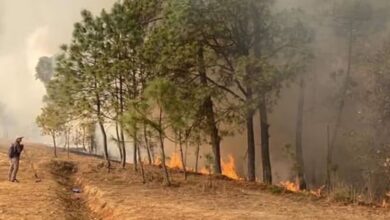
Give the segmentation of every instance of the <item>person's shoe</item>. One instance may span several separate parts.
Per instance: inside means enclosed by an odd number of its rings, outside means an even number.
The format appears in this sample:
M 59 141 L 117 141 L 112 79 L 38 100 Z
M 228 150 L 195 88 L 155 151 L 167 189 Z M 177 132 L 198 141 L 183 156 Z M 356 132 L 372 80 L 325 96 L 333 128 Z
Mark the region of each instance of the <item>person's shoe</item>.
M 16 179 L 12 180 L 12 182 L 14 182 L 18 183 L 20 182 Z

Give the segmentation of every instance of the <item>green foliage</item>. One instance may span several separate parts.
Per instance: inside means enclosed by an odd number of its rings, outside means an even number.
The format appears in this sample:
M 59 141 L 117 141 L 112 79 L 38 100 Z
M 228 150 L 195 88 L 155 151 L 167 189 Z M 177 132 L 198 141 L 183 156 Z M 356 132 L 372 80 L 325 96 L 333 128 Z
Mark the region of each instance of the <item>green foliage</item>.
M 36 67 L 36 73 L 35 77 L 45 84 L 46 86 L 49 81 L 50 81 L 54 74 L 54 62 L 55 62 L 53 57 L 45 57 L 45 56 L 40 58 Z
M 166 135 L 168 130 L 170 130 L 174 132 L 180 130 L 182 131 L 190 128 L 196 120 L 196 114 L 200 101 L 193 97 L 187 96 L 172 82 L 162 78 L 157 78 L 149 83 L 144 92 L 144 100 L 136 103 L 132 103 L 127 109 L 124 119 L 128 129 L 135 129 L 134 126 L 141 123 L 146 123 L 157 131 L 161 132 Z M 194 93 L 189 94 L 190 95 L 194 95 Z
M 212 165 L 214 160 L 213 155 L 209 154 L 205 154 L 204 156 L 205 162 L 205 167 L 208 171 L 210 175 L 211 174 L 213 169 L 213 166 Z
M 38 126 L 39 128 L 40 126 L 43 135 L 49 135 L 54 136 L 52 135 L 57 135 L 64 131 L 65 126 L 66 122 L 66 119 L 62 113 L 61 110 L 51 105 L 49 105 L 42 109 L 42 111 L 41 115 L 36 118 L 36 122 Z
M 62 53 L 56 58 L 55 73 L 48 84 L 47 106 L 54 106 L 64 112 L 65 121 L 83 121 L 88 119 L 90 125 L 97 122 L 101 124 L 117 124 L 124 127 L 129 135 L 136 140 L 138 131 L 146 125 L 156 133 L 162 134 L 166 138 L 173 139 L 170 134 L 180 134 L 177 141 L 203 143 L 210 142 L 211 127 L 217 130 L 217 139 L 233 134 L 248 119 L 247 113 L 252 117 L 259 107 L 259 101 L 264 95 L 270 104 L 275 102 L 284 83 L 304 71 L 304 60 L 311 56 L 307 47 L 312 37 L 310 32 L 300 19 L 301 11 L 284 12 L 279 14 L 272 10 L 272 1 L 268 0 L 255 1 L 251 0 L 204 1 L 174 0 L 163 1 L 157 0 L 125 0 L 114 4 L 110 11 L 103 10 L 98 16 L 86 10 L 82 11 L 82 20 L 74 25 L 73 37 L 69 44 L 61 46 Z M 211 102 L 211 110 L 205 111 L 206 102 Z

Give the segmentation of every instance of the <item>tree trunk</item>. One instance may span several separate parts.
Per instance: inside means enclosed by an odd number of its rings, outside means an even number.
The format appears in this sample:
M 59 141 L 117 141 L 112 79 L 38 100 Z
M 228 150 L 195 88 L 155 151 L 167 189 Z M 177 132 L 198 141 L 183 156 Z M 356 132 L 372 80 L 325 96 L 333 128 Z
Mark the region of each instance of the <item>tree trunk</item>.
M 122 149 L 121 138 L 119 134 L 119 126 L 117 121 L 116 120 L 115 125 L 116 136 L 117 138 L 116 143 L 117 145 L 120 157 L 120 161 L 123 161 L 123 153 Z
M 181 159 L 182 167 L 184 174 L 184 179 L 187 180 L 187 174 L 186 165 L 184 157 L 183 147 L 182 144 L 183 146 L 182 139 L 182 135 L 180 131 L 179 133 L 179 147 Z
M 146 125 L 144 122 L 143 129 L 143 133 L 144 137 L 145 147 L 147 151 L 147 153 L 149 165 L 152 165 L 152 160 L 150 147 L 148 138 L 147 134 L 147 130 Z
M 102 134 L 103 139 L 103 143 L 104 157 L 107 163 L 107 168 L 110 169 L 111 167 L 110 159 L 109 156 L 108 151 L 107 136 L 103 123 L 100 119 L 98 123 L 99 124 Z
M 300 81 L 300 89 L 298 105 L 297 119 L 296 130 L 296 156 L 298 184 L 300 190 L 304 190 L 308 187 L 306 185 L 305 174 L 304 164 L 303 149 L 302 143 L 303 131 L 303 126 L 304 104 L 304 94 L 305 86 L 303 76 Z
M 147 133 L 148 144 L 149 146 L 151 156 L 152 164 L 155 164 L 155 149 L 156 145 L 153 144 L 153 137 L 151 133 Z
M 188 143 L 187 141 L 185 145 L 184 158 L 184 163 L 187 164 L 187 160 L 188 150 Z
M 134 142 L 133 149 L 133 155 L 134 171 L 138 172 L 136 171 L 138 171 L 137 155 L 137 151 L 138 151 L 137 147 L 135 143 L 136 142 L 136 138 L 133 138 Z
M 248 109 L 246 117 L 247 138 L 247 142 L 248 162 L 247 160 L 248 166 L 248 172 L 247 177 L 248 181 L 252 181 L 252 182 L 256 180 L 255 165 L 255 143 L 254 134 L 253 115 L 253 111 Z
M 126 142 L 123 130 L 123 126 L 121 122 L 120 125 L 120 131 L 122 151 L 122 157 L 123 155 L 122 162 L 122 168 L 125 168 L 126 166 L 127 159 L 126 150 Z
M 260 123 L 261 135 L 260 133 L 261 141 L 262 162 L 263 176 L 263 182 L 267 184 L 272 184 L 272 177 L 270 157 L 269 148 L 269 128 L 267 112 L 267 107 L 266 98 L 264 94 L 260 100 L 259 105 Z M 260 59 L 262 58 L 263 50 L 261 42 L 263 42 L 263 36 L 261 32 L 263 28 L 267 28 L 265 24 L 262 23 L 261 19 L 259 19 L 260 13 L 256 8 L 254 0 L 253 2 L 252 0 L 250 10 L 251 15 L 251 19 L 254 24 L 254 54 L 256 58 Z M 261 70 L 256 74 L 262 74 Z
M 97 115 L 96 114 L 98 121 L 99 127 L 100 127 L 103 139 L 103 143 L 104 157 L 107 163 L 107 168 L 110 172 L 111 164 L 108 151 L 107 135 L 105 129 L 101 113 L 101 103 L 100 96 L 98 92 L 95 92 L 96 99 Z M 98 89 L 97 80 L 95 75 L 95 85 L 94 83 L 95 89 Z
M 222 174 L 221 164 L 220 143 L 220 138 L 218 129 L 216 123 L 214 111 L 214 105 L 210 95 L 205 98 L 203 106 L 204 115 L 206 118 L 208 127 L 208 131 L 210 136 L 212 148 L 214 156 L 214 173 L 218 175 Z M 203 48 L 204 47 L 200 46 L 198 52 L 198 64 L 199 72 L 201 83 L 204 87 L 208 87 L 206 71 L 204 60 L 204 53 Z
M 65 134 L 66 138 L 67 153 L 67 157 L 69 160 L 70 156 L 70 145 L 69 147 L 70 143 L 69 138 L 70 138 L 70 134 L 69 130 L 65 132 L 67 133 Z
M 330 142 L 327 158 L 327 169 L 331 171 L 331 166 L 333 166 L 333 150 L 335 146 L 337 139 L 338 134 L 340 129 L 342 116 L 345 105 L 351 78 L 352 61 L 353 43 L 353 28 L 351 24 L 351 26 L 348 47 L 348 59 L 346 77 L 342 88 L 341 95 L 341 100 L 338 107 L 335 126 L 334 130 L 333 135 Z M 331 183 L 330 175 L 327 175 L 327 178 L 326 183 L 329 188 Z
M 139 163 L 141 170 L 142 179 L 144 184 L 146 183 L 145 173 L 143 164 L 141 154 L 139 149 L 139 145 L 137 143 L 136 145 L 138 149 L 138 157 Z
M 262 159 L 263 173 L 263 182 L 267 184 L 272 184 L 272 174 L 270 158 L 269 145 L 269 130 L 268 117 L 266 99 L 265 95 L 264 94 L 260 101 L 259 109 L 260 115 L 261 140 Z
M 122 168 L 125 168 L 127 160 L 126 147 L 126 143 L 124 134 L 123 129 L 124 131 L 123 127 L 124 127 L 122 122 L 121 120 L 119 124 L 120 126 L 120 132 L 122 151 L 122 156 L 123 154 L 122 163 Z M 120 115 L 123 116 L 124 110 L 124 99 L 123 82 L 124 80 L 122 74 L 120 74 L 119 81 L 119 91 Z
M 332 164 L 332 156 L 331 156 L 333 152 L 332 150 L 333 150 L 331 146 L 330 135 L 330 128 L 328 124 L 327 127 L 327 158 L 326 163 L 327 167 L 326 174 L 326 185 L 329 191 L 329 188 L 330 190 L 332 184 L 331 180 Z
M 94 137 L 91 133 L 90 140 L 90 153 L 93 153 L 94 151 Z
M 198 173 L 198 169 L 199 155 L 200 149 L 200 145 L 198 142 L 195 154 L 196 158 L 195 159 L 195 173 Z
M 54 149 L 54 157 L 57 157 L 57 150 L 56 139 L 55 132 L 52 132 L 52 137 Z
M 85 127 L 83 127 L 82 133 L 83 131 L 82 136 L 82 143 L 83 149 L 86 153 L 87 152 L 85 140 L 86 138 L 85 132 L 86 134 L 85 129 Z
M 166 164 L 166 157 L 165 153 L 164 140 L 163 135 L 161 131 L 159 131 L 159 135 L 160 145 L 161 149 L 162 159 L 161 159 L 164 172 L 165 183 L 169 186 L 171 185 L 171 183 L 169 177 L 168 170 Z
M 169 177 L 168 169 L 166 165 L 166 156 L 165 152 L 164 141 L 163 126 L 162 122 L 163 116 L 163 114 L 160 103 L 159 106 L 159 124 L 158 122 L 159 127 L 158 131 L 160 144 L 162 159 L 161 159 L 164 172 L 165 184 L 168 186 L 172 185 L 171 184 Z
M 79 139 L 80 135 L 77 128 L 76 130 L 75 128 L 75 132 L 74 141 L 73 141 L 75 145 L 76 149 L 80 148 L 78 147 L 79 143 Z

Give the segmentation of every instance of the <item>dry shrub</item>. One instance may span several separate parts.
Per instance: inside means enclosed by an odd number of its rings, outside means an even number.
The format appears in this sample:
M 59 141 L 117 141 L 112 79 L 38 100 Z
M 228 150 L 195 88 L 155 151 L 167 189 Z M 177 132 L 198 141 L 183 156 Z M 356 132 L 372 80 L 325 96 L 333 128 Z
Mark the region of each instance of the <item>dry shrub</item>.
M 328 194 L 328 198 L 332 201 L 344 203 L 355 203 L 359 202 L 360 195 L 353 186 L 345 184 L 346 183 L 340 182 L 336 182 L 330 190 L 329 190 Z

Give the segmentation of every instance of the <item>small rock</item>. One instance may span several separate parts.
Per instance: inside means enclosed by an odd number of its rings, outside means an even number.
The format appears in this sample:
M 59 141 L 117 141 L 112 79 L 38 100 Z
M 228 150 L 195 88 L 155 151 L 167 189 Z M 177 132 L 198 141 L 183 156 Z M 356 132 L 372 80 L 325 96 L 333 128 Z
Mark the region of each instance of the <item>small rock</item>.
M 75 193 L 81 193 L 81 189 L 79 188 L 74 188 L 71 190 Z

